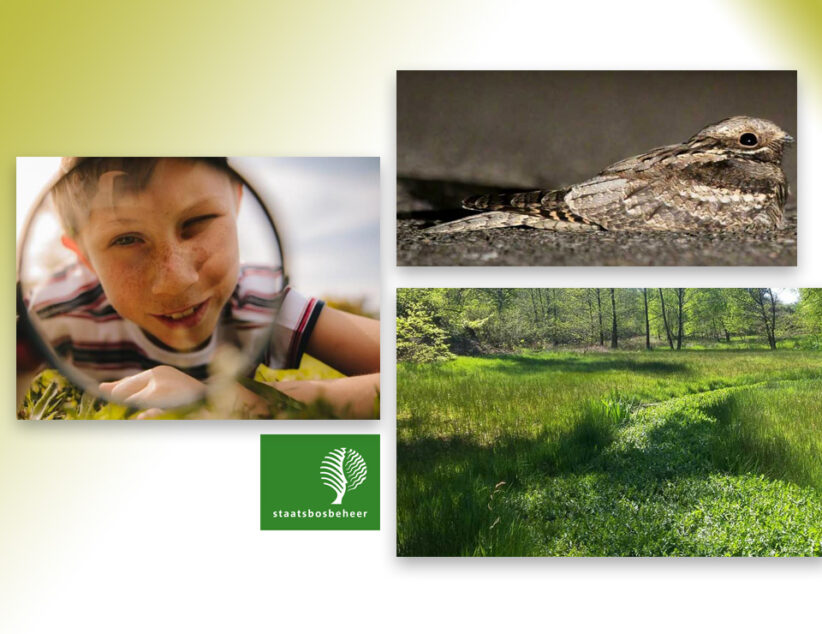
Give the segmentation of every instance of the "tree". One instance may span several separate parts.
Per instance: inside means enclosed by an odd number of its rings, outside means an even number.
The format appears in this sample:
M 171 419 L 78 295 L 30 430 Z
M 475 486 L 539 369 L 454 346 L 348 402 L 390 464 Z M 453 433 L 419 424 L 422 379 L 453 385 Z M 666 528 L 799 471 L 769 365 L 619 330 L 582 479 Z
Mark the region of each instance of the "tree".
M 528 288 L 534 315 L 534 321 L 535 325 L 539 325 L 541 321 L 540 308 L 537 302 L 537 298 L 541 289 L 535 289 L 529 289 Z
M 699 288 L 688 290 L 690 333 L 698 337 L 711 338 L 718 341 L 723 340 L 729 344 L 731 335 L 731 317 L 728 296 L 730 289 L 714 288 Z
M 677 318 L 678 322 L 677 337 L 677 343 L 676 350 L 681 350 L 682 346 L 683 328 L 684 322 L 685 288 L 676 288 L 677 308 Z
M 493 302 L 497 312 L 498 317 L 502 318 L 502 313 L 508 304 L 514 293 L 515 289 L 499 288 L 487 288 L 485 289 L 478 289 L 482 293 L 488 296 Z
M 776 350 L 776 333 L 777 301 L 772 288 L 745 288 L 743 289 L 727 289 L 727 295 L 731 324 L 735 331 L 745 333 L 764 332 L 767 341 L 771 350 Z
M 748 288 L 746 290 L 753 304 L 754 309 L 764 325 L 770 349 L 777 350 L 775 333 L 776 327 L 776 302 L 773 290 L 772 288 Z
M 552 333 L 552 342 L 554 346 L 559 345 L 559 331 L 560 329 L 559 324 L 558 309 L 559 305 L 558 296 L 559 289 L 551 289 L 552 325 L 551 329 Z
M 819 344 L 819 335 L 822 330 L 822 288 L 809 288 L 807 289 L 800 289 L 800 296 L 799 315 L 805 327 L 815 338 L 817 347 Z
M 397 317 L 397 361 L 409 361 L 415 363 L 422 363 L 448 359 L 452 357 L 446 342 L 447 336 L 446 332 L 435 323 L 431 315 L 419 304 L 413 304 L 406 307 L 403 315 Z
M 595 333 L 596 331 L 596 317 L 593 308 L 593 301 L 592 297 L 593 293 L 593 289 L 585 289 L 585 298 L 587 303 L 590 332 L 589 334 L 591 343 L 595 343 L 596 339 Z
M 665 302 L 664 296 L 662 288 L 658 288 L 659 295 L 661 306 L 661 312 L 663 320 L 665 332 L 670 347 L 672 351 L 674 348 L 673 340 L 667 317 Z
M 355 450 L 351 448 L 338 448 L 330 452 L 323 460 L 320 467 L 320 477 L 324 485 L 331 487 L 337 495 L 331 504 L 336 505 L 341 504 L 345 494 L 356 489 L 367 479 L 367 466 L 361 455 Z
M 650 325 L 648 305 L 648 299 L 647 288 L 643 288 L 642 291 L 644 303 L 645 332 L 646 338 L 646 343 L 645 345 L 647 351 L 652 349 L 650 341 Z
M 773 350 L 781 336 L 795 334 L 822 333 L 822 290 L 803 288 L 798 305 L 781 303 L 775 289 L 712 289 L 658 288 L 656 293 L 647 288 L 603 289 L 596 288 L 504 289 L 472 288 L 457 289 L 413 288 L 397 290 L 397 342 L 399 359 L 423 361 L 447 358 L 449 351 L 459 354 L 482 354 L 492 350 L 509 351 L 520 349 L 542 350 L 549 346 L 604 344 L 608 327 L 610 347 L 629 349 L 664 345 L 666 340 L 671 350 L 683 350 L 690 340 L 712 339 L 726 342 L 732 335 L 762 334 Z

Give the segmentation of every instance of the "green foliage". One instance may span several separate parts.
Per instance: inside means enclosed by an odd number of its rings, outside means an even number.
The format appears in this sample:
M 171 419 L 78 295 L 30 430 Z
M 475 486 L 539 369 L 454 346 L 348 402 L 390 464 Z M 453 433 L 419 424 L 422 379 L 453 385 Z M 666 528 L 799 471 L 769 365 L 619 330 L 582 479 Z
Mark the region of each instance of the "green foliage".
M 403 316 L 397 316 L 397 357 L 399 361 L 408 361 L 414 363 L 423 363 L 446 360 L 452 357 L 446 342 L 447 334 L 436 325 L 428 312 L 420 304 L 413 303 L 405 308 Z
M 99 419 L 116 420 L 127 418 L 136 410 L 95 398 L 76 387 L 55 370 L 47 369 L 38 374 L 33 381 L 17 414 L 19 419 L 42 420 L 70 419 L 83 420 Z
M 403 555 L 766 555 L 822 555 L 822 484 L 819 479 L 820 413 L 814 397 L 822 386 L 822 354 L 810 352 L 656 351 L 649 353 L 546 353 L 458 359 L 435 365 L 398 364 L 398 552 Z
M 610 289 L 536 288 L 477 288 L 435 289 L 417 288 L 398 290 L 397 320 L 405 319 L 412 309 L 422 310 L 436 327 L 446 333 L 451 351 L 460 354 L 481 354 L 493 351 L 510 352 L 521 349 L 541 350 L 563 346 L 577 348 L 610 344 L 613 320 L 616 316 L 618 347 L 645 348 L 646 322 L 643 289 L 631 288 L 615 289 L 612 305 Z M 771 289 L 734 289 L 720 288 L 647 289 L 649 333 L 652 347 L 669 347 L 667 328 L 671 334 L 673 347 L 677 347 L 681 322 L 683 347 L 721 343 L 729 344 L 743 337 L 757 336 L 770 348 L 770 339 L 822 334 L 822 301 L 812 289 L 803 289 L 798 304 L 785 304 L 775 295 L 775 315 L 770 314 Z M 764 299 L 768 315 L 764 315 L 756 300 Z
M 97 399 L 76 387 L 55 370 L 46 369 L 35 377 L 17 414 L 19 419 L 46 420 L 68 419 L 73 420 L 114 420 L 131 419 L 140 414 L 140 410 Z M 342 374 L 308 355 L 303 355 L 300 368 L 295 370 L 275 370 L 261 364 L 256 370 L 254 380 L 241 379 L 242 383 L 269 404 L 269 418 L 322 419 L 345 418 L 336 413 L 331 405 L 321 399 L 309 404 L 300 403 L 269 386 L 264 382 L 341 378 Z M 197 405 L 166 411 L 158 418 L 167 419 L 198 418 L 249 418 L 246 412 L 233 410 L 210 402 L 203 406 Z M 379 394 L 375 399 L 375 418 L 379 413 Z
M 798 319 L 813 337 L 814 341 L 814 345 L 817 349 L 822 348 L 822 341 L 820 341 L 820 335 L 822 335 L 822 289 L 818 288 L 812 289 L 800 289 L 800 296 L 801 300 L 798 312 Z

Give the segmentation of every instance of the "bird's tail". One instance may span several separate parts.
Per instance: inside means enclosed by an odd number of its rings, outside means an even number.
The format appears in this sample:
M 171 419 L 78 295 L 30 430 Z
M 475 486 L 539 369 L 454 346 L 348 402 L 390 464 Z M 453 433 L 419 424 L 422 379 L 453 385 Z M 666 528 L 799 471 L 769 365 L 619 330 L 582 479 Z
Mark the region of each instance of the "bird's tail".
M 532 216 L 539 216 L 543 218 L 573 224 L 591 224 L 588 220 L 574 213 L 565 202 L 565 198 L 568 193 L 567 188 L 557 190 L 537 190 L 525 192 L 502 194 L 487 194 L 468 197 L 462 201 L 462 205 L 465 209 L 490 212 L 495 211 Z M 518 224 L 530 224 L 525 221 Z
M 451 233 L 464 231 L 522 226 L 559 231 L 587 231 L 598 229 L 586 220 L 572 213 L 564 201 L 567 190 L 533 190 L 535 191 L 503 194 L 486 194 L 471 196 L 461 201 L 464 209 L 484 212 L 482 213 L 425 229 L 429 233 Z
M 441 234 L 508 227 L 526 226 L 539 227 L 545 219 L 538 215 L 534 215 L 496 211 L 492 211 L 470 216 L 457 220 L 437 225 L 426 229 L 426 233 L 437 233 Z
M 539 213 L 545 209 L 560 203 L 565 192 L 561 190 L 536 190 L 525 192 L 474 195 L 466 198 L 461 202 L 464 209 L 483 211 L 504 211 L 524 213 Z
M 544 216 L 539 213 L 534 214 L 521 212 L 499 211 L 489 211 L 454 221 L 433 226 L 425 230 L 426 233 L 441 234 L 454 233 L 458 232 L 523 226 L 541 229 L 559 231 L 592 231 L 597 230 L 597 226 L 588 223 L 558 219 L 554 215 Z

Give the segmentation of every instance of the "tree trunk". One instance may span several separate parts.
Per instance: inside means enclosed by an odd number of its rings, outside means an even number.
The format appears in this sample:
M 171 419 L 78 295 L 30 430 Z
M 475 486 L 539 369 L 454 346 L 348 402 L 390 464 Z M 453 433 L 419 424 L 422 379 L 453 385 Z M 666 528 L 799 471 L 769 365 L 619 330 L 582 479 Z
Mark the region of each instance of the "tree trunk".
M 599 342 L 600 346 L 604 346 L 604 339 L 602 314 L 601 297 L 600 289 L 598 287 L 596 290 L 597 306 L 598 306 L 599 328 Z
M 771 350 L 777 350 L 775 333 L 776 313 L 776 305 L 775 300 L 774 293 L 772 288 L 768 288 L 767 290 L 770 301 L 771 314 L 770 343 Z
M 672 351 L 674 348 L 673 339 L 667 319 L 666 309 L 664 299 L 664 295 L 661 288 L 658 288 L 661 305 L 661 309 L 665 331 L 669 345 Z
M 586 289 L 586 298 L 588 306 L 589 319 L 590 329 L 590 338 L 592 342 L 595 342 L 595 334 L 596 322 L 593 308 L 593 304 L 591 296 L 591 289 Z
M 645 321 L 646 331 L 646 350 L 651 350 L 650 335 L 649 313 L 648 309 L 648 305 L 647 288 L 643 288 L 644 310 Z
M 539 325 L 540 323 L 539 315 L 535 297 L 536 289 L 529 289 L 529 293 L 531 300 L 532 306 L 534 313 L 534 321 L 536 325 Z
M 612 307 L 612 323 L 611 344 L 611 348 L 614 349 L 618 348 L 617 327 L 617 318 L 615 302 L 615 289 L 611 288 L 610 292 Z
M 554 347 L 559 346 L 558 330 L 559 332 L 558 309 L 558 304 L 556 294 L 558 290 L 554 289 L 552 291 L 552 314 L 553 320 L 552 331 L 552 342 Z
M 747 289 L 749 295 L 759 312 L 759 315 L 765 327 L 768 343 L 771 350 L 776 350 L 775 328 L 776 314 L 776 308 L 773 290 L 770 288 L 764 289 L 758 288 L 756 289 Z M 766 306 L 766 297 L 767 297 L 769 306 Z
M 684 302 L 685 288 L 678 288 L 677 291 L 678 313 L 678 320 L 677 343 L 676 349 L 681 351 L 682 344 L 684 313 Z

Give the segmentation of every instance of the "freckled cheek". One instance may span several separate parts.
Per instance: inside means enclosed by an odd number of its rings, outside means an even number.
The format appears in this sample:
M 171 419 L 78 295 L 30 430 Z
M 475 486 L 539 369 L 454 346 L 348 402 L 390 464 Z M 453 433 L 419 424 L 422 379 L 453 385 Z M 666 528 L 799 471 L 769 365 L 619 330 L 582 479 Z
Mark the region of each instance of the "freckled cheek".
M 123 317 L 130 318 L 134 315 L 140 313 L 140 307 L 149 307 L 152 293 L 146 283 L 146 277 L 143 271 L 139 267 L 114 264 L 104 265 L 98 269 L 98 277 L 108 298 L 112 305 Z
M 238 251 L 225 243 L 215 246 L 207 252 L 201 262 L 199 270 L 201 285 L 214 290 L 223 301 L 227 300 L 236 285 L 239 265 Z
M 237 229 L 235 218 L 229 214 L 218 219 L 212 224 L 198 238 L 193 248 L 196 253 L 201 286 L 206 287 L 214 291 L 223 302 L 227 300 L 236 285 L 239 267 L 239 253 Z

